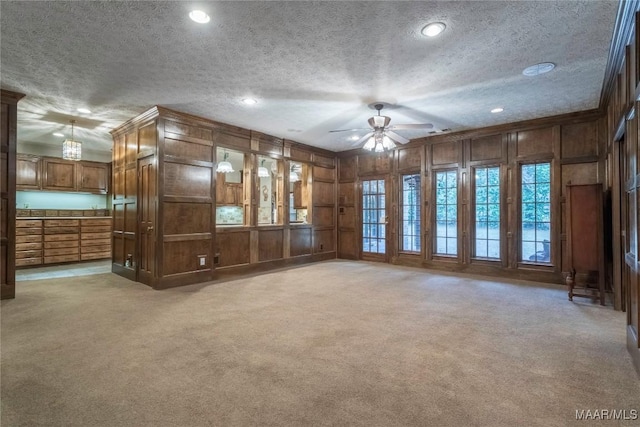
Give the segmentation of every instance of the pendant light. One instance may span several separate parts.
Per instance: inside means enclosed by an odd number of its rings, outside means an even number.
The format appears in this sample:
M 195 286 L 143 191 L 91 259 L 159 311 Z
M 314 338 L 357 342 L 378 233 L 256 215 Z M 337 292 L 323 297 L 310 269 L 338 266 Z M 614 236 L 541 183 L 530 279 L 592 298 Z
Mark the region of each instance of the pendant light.
M 216 172 L 221 173 L 229 173 L 234 172 L 233 168 L 230 162 L 228 161 L 227 161 L 229 154 L 225 150 L 224 154 L 223 161 L 219 163 L 217 167 Z
M 77 161 L 81 160 L 81 149 L 82 143 L 74 140 L 74 129 L 75 119 L 70 121 L 72 127 L 71 132 L 71 139 L 65 139 L 62 145 L 62 158 L 68 160 L 72 160 Z
M 296 182 L 300 180 L 299 174 L 295 171 L 295 165 L 292 164 L 290 170 L 290 174 L 289 178 L 290 182 Z
M 258 169 L 258 176 L 261 178 L 267 178 L 270 176 L 269 172 L 265 166 L 264 168 L 265 159 L 262 159 L 261 161 L 261 165 Z

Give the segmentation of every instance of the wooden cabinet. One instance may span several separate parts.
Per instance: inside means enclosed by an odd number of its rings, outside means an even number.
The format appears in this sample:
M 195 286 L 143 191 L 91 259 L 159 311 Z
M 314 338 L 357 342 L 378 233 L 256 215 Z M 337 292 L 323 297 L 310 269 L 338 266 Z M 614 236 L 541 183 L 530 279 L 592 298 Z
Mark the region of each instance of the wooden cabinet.
M 43 182 L 42 189 L 46 190 L 63 191 L 77 191 L 77 170 L 76 172 L 77 162 L 51 158 L 43 158 Z
M 233 206 L 243 206 L 243 183 L 227 183 L 225 179 L 225 175 L 218 172 L 216 182 L 216 205 Z
M 92 162 L 81 162 L 77 164 L 77 190 L 81 192 L 104 194 L 108 193 L 109 187 L 109 181 L 110 177 L 108 164 Z
M 80 256 L 81 260 L 89 260 L 111 258 L 111 238 L 112 222 L 111 218 L 97 218 L 93 219 L 80 219 L 81 228 L 80 241 Z
M 75 261 L 79 261 L 79 243 L 80 219 L 52 219 L 50 220 L 44 220 L 44 264 Z
M 41 165 L 40 158 L 36 156 L 24 155 L 17 155 L 16 164 L 16 190 L 37 190 L 41 189 Z
M 17 156 L 16 185 L 16 190 L 35 190 L 77 192 L 100 194 L 105 194 L 109 193 L 110 175 L 110 164 L 106 163 L 83 161 L 69 161 L 57 158 L 43 157 L 22 154 Z
M 603 196 L 601 184 L 592 184 L 588 185 L 566 185 L 566 220 L 567 242 L 567 259 L 570 271 L 567 281 L 569 289 L 569 300 L 572 300 L 573 296 L 586 297 L 599 300 L 601 304 L 605 305 L 605 288 L 603 221 Z M 575 292 L 575 287 L 581 287 L 579 291 Z
M 37 265 L 42 264 L 43 251 L 42 248 L 42 220 L 25 220 L 18 219 L 16 222 L 16 256 L 15 265 L 20 266 Z

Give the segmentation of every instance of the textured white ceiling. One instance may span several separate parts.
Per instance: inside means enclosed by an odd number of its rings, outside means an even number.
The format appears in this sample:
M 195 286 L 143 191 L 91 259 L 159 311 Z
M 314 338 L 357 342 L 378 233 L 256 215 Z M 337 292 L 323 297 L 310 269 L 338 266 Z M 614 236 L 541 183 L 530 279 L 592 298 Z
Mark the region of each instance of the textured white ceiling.
M 89 149 L 109 151 L 112 143 L 108 131 L 155 104 L 336 151 L 352 148 L 351 132 L 329 134 L 329 130 L 366 127 L 366 120 L 375 112 L 367 106 L 377 100 L 396 105 L 385 113 L 392 118 L 391 124 L 431 122 L 439 129 L 461 130 L 588 109 L 597 108 L 618 1 L 559 1 L 431 2 L 279 2 L 178 2 L 0 1 L 0 85 L 4 88 L 28 94 L 19 104 L 18 140 L 27 142 L 59 144 L 61 139 L 51 135 L 56 131 L 68 132 L 68 120 L 77 118 L 76 135 Z M 554 72 L 533 78 L 521 75 L 526 66 L 545 61 L 557 63 Z M 448 28 L 437 38 L 425 38 L 420 33 L 421 27 L 432 21 L 444 21 Z M 195 7 L 208 11 L 211 23 L 200 26 L 188 19 L 188 12 Z M 402 135 L 412 138 L 427 135 L 426 131 L 400 131 Z M 258 99 L 258 105 L 246 106 L 239 101 L 247 96 Z M 88 107 L 93 114 L 78 114 L 76 107 Z M 503 114 L 490 114 L 493 107 L 504 107 Z

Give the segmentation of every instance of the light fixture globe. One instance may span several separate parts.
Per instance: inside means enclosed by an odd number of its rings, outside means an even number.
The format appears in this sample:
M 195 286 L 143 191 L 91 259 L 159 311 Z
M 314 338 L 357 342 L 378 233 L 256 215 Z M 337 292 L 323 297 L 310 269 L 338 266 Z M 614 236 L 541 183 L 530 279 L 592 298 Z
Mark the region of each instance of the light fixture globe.
M 270 175 L 269 170 L 265 167 L 264 166 L 265 161 L 264 158 L 261 162 L 261 166 L 258 169 L 258 177 L 262 178 L 266 178 L 270 177 Z
M 229 173 L 234 172 L 233 165 L 232 167 L 231 163 L 227 160 L 229 155 L 226 151 L 222 162 L 218 163 L 216 170 L 217 173 Z
M 364 150 L 372 151 L 375 147 L 375 140 L 373 136 L 369 138 L 363 147 Z
M 74 140 L 74 128 L 75 120 L 70 120 L 72 128 L 71 133 L 71 138 L 63 140 L 62 149 L 62 158 L 66 160 L 70 160 L 77 161 L 81 160 L 82 143 L 78 141 Z

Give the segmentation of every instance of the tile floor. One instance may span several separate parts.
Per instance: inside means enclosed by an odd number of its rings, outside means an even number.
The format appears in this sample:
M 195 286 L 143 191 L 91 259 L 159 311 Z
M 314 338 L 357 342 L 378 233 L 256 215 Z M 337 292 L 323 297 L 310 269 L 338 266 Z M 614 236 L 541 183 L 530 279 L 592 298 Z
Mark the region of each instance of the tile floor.
M 16 270 L 16 281 L 41 280 L 46 279 L 68 277 L 107 273 L 111 272 L 111 259 L 96 261 L 71 264 L 36 267 Z

